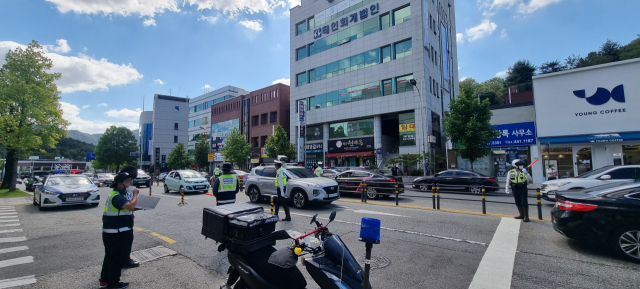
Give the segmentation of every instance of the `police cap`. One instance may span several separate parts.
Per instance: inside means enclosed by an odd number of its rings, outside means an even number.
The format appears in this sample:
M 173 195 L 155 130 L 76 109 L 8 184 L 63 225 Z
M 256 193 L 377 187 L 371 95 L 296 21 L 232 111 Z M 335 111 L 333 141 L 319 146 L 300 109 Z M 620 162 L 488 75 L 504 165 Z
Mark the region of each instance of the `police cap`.
M 138 171 L 136 167 L 130 166 L 126 166 L 114 177 L 114 181 L 111 187 L 116 188 L 118 183 L 122 182 L 123 181 L 128 178 L 134 179 L 137 177 Z
M 222 166 L 222 170 L 233 170 L 233 165 L 230 163 L 223 163 Z

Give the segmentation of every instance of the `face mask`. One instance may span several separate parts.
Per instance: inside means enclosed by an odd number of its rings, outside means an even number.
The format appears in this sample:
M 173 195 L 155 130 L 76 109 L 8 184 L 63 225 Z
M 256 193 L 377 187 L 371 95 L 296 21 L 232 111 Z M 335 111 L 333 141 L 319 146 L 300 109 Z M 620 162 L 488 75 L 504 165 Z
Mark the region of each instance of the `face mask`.
M 523 168 L 523 166 L 518 166 L 518 167 L 521 171 Z
M 126 189 L 127 192 L 132 193 L 135 189 L 135 187 L 133 186 L 128 186 Z

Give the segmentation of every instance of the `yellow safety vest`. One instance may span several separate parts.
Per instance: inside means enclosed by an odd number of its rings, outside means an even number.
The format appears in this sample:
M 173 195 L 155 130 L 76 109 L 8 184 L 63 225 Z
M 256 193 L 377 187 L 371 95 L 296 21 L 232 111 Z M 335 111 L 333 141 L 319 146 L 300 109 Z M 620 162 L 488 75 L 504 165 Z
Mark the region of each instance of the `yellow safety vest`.
M 221 175 L 220 174 L 220 169 L 216 167 L 214 170 L 214 174 L 217 176 Z
M 281 168 L 277 170 L 275 181 L 275 186 L 277 187 L 281 186 L 280 185 L 279 179 L 282 178 L 282 183 L 285 187 L 287 184 L 287 177 L 285 172 L 284 169 Z
M 315 172 L 316 176 L 321 177 L 323 173 L 323 169 L 321 167 L 317 167 L 319 168 L 316 168 Z
M 527 182 L 526 175 L 521 171 L 518 173 L 515 172 L 515 168 L 510 171 L 512 172 L 511 176 L 512 176 L 511 182 L 514 183 L 525 183 Z
M 104 209 L 103 214 L 103 216 L 116 216 L 131 215 L 134 213 L 132 212 L 127 210 L 123 208 L 124 209 L 117 209 L 112 203 L 112 198 L 121 193 L 117 192 L 119 191 L 113 190 L 109 195 L 107 200 L 106 200 Z
M 237 183 L 236 176 L 232 174 L 226 174 L 228 175 L 223 175 L 219 177 L 219 183 L 218 192 L 235 192 L 237 185 Z

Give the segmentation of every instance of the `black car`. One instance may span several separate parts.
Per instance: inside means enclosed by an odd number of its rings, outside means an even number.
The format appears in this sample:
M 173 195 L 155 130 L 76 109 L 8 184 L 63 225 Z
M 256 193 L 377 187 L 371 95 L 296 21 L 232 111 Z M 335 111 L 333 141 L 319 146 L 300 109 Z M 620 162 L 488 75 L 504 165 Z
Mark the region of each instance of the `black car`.
M 432 184 L 437 184 L 441 190 L 457 190 L 468 191 L 474 194 L 481 194 L 483 185 L 485 188 L 485 192 L 493 192 L 499 190 L 499 185 L 496 177 L 490 177 L 476 172 L 463 170 L 446 170 L 439 173 L 429 176 L 418 178 L 413 181 L 412 187 L 418 189 L 425 191 L 428 191 L 432 189 Z
M 619 255 L 631 261 L 640 263 L 640 182 L 620 184 L 609 184 L 582 190 L 559 192 L 556 197 L 556 203 L 551 212 L 551 216 L 554 229 L 561 234 L 572 239 L 587 241 L 595 241 L 609 246 Z
M 359 170 L 348 170 L 339 174 L 334 178 L 338 184 L 340 193 L 349 193 L 360 194 L 360 190 L 357 189 L 363 184 L 366 183 L 367 187 L 367 197 L 371 199 L 382 197 L 388 197 L 395 194 L 397 185 L 398 194 L 404 193 L 404 186 L 401 178 L 390 177 L 375 173 Z

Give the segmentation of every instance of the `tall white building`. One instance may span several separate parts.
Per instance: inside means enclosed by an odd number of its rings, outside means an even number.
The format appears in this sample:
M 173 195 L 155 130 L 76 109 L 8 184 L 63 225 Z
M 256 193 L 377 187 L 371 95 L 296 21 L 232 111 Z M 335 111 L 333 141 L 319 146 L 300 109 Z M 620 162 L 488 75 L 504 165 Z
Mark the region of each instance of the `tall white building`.
M 189 112 L 189 99 L 187 98 L 155 94 L 154 99 L 153 111 L 151 125 L 152 132 L 151 139 L 148 146 L 152 149 L 150 162 L 156 168 L 167 169 L 167 157 L 171 151 L 178 143 L 183 143 L 186 147 L 188 137 L 187 128 Z M 148 120 L 144 119 L 141 114 L 141 125 L 143 120 L 148 124 Z
M 297 144 L 299 161 L 304 159 L 308 165 L 324 160 L 326 165 L 338 167 L 352 167 L 374 165 L 386 158 L 408 153 L 416 154 L 424 151 L 446 154 L 446 141 L 442 133 L 442 116 L 450 101 L 458 92 L 457 56 L 454 0 L 366 0 L 320 1 L 302 0 L 301 5 L 290 9 L 291 29 L 291 112 L 291 141 Z M 304 109 L 304 124 L 300 120 L 299 106 Z

